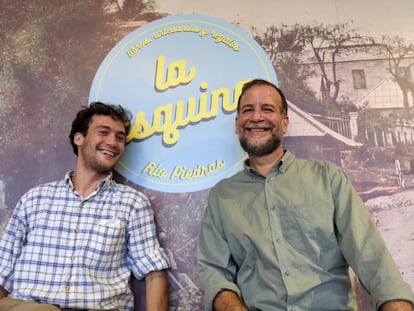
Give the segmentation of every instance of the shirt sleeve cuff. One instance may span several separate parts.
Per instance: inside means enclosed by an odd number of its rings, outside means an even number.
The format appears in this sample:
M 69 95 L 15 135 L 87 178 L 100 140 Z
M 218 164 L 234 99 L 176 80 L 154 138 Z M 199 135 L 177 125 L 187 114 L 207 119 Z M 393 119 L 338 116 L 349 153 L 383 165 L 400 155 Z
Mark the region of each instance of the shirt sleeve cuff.
M 204 310 L 208 311 L 212 311 L 213 309 L 213 302 L 219 292 L 223 290 L 229 290 L 235 292 L 240 298 L 240 291 L 238 287 L 233 283 L 228 282 L 230 283 L 222 284 L 218 284 L 209 288 L 205 290 L 204 295 L 204 304 L 205 308 Z
M 151 272 L 164 270 L 170 268 L 170 264 L 167 253 L 163 248 L 159 248 L 153 250 L 145 255 L 145 257 L 140 258 L 140 260 L 135 263 L 133 269 L 134 276 L 138 279 L 143 279 L 147 274 Z

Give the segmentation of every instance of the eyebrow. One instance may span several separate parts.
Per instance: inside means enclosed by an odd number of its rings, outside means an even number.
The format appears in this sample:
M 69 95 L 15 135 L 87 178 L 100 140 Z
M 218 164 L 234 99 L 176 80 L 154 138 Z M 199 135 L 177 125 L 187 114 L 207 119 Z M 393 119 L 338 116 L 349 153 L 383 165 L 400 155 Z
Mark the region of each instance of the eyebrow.
M 281 107 L 275 106 L 275 105 L 271 103 L 263 102 L 264 103 L 260 103 L 260 107 L 272 107 L 277 109 Z M 240 108 L 248 107 L 252 107 L 256 105 L 250 103 L 246 103 L 246 104 L 241 105 Z
M 126 136 L 126 132 L 124 131 L 114 131 L 113 128 L 109 127 L 111 126 L 101 125 L 97 125 L 96 128 L 99 129 L 104 129 L 116 132 L 116 134 L 120 134 Z

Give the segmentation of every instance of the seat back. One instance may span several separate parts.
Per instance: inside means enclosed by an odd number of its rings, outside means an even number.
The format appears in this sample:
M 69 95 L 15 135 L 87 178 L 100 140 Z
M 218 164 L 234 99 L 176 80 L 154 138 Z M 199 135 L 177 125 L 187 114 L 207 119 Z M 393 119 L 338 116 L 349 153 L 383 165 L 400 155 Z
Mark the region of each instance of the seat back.
M 132 274 L 131 277 L 130 283 L 134 298 L 134 311 L 146 311 L 146 290 L 145 279 L 140 280 L 136 279 Z

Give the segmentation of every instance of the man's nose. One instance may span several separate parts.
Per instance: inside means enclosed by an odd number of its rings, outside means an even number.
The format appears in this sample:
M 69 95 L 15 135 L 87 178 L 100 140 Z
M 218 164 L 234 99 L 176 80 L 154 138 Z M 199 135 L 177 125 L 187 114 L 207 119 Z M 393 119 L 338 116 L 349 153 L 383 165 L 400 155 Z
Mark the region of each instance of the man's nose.
M 117 138 L 115 133 L 112 133 L 108 135 L 107 138 L 106 142 L 111 145 L 116 145 L 117 143 Z
M 252 118 L 254 120 L 260 120 L 263 118 L 262 111 L 260 109 L 256 109 L 253 111 Z

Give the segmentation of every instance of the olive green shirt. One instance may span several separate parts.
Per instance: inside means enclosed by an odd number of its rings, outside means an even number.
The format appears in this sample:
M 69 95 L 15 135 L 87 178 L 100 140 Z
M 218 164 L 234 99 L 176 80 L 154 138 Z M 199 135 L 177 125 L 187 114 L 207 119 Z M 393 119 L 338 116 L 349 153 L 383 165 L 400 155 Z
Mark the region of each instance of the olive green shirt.
M 370 295 L 376 309 L 386 301 L 396 299 L 414 300 L 411 288 L 403 280 L 368 210 L 342 170 L 332 163 L 320 161 L 296 159 L 290 152 L 286 151 L 281 161 L 266 178 L 249 169 L 247 161 L 245 169 L 230 178 L 222 180 L 210 191 L 207 208 L 201 226 L 197 253 L 201 286 L 204 291 L 205 309 L 211 311 L 214 298 L 221 289 L 230 289 L 239 295 L 250 310 L 308 310 L 323 311 L 356 310 L 356 301 L 348 271 L 350 265 Z

